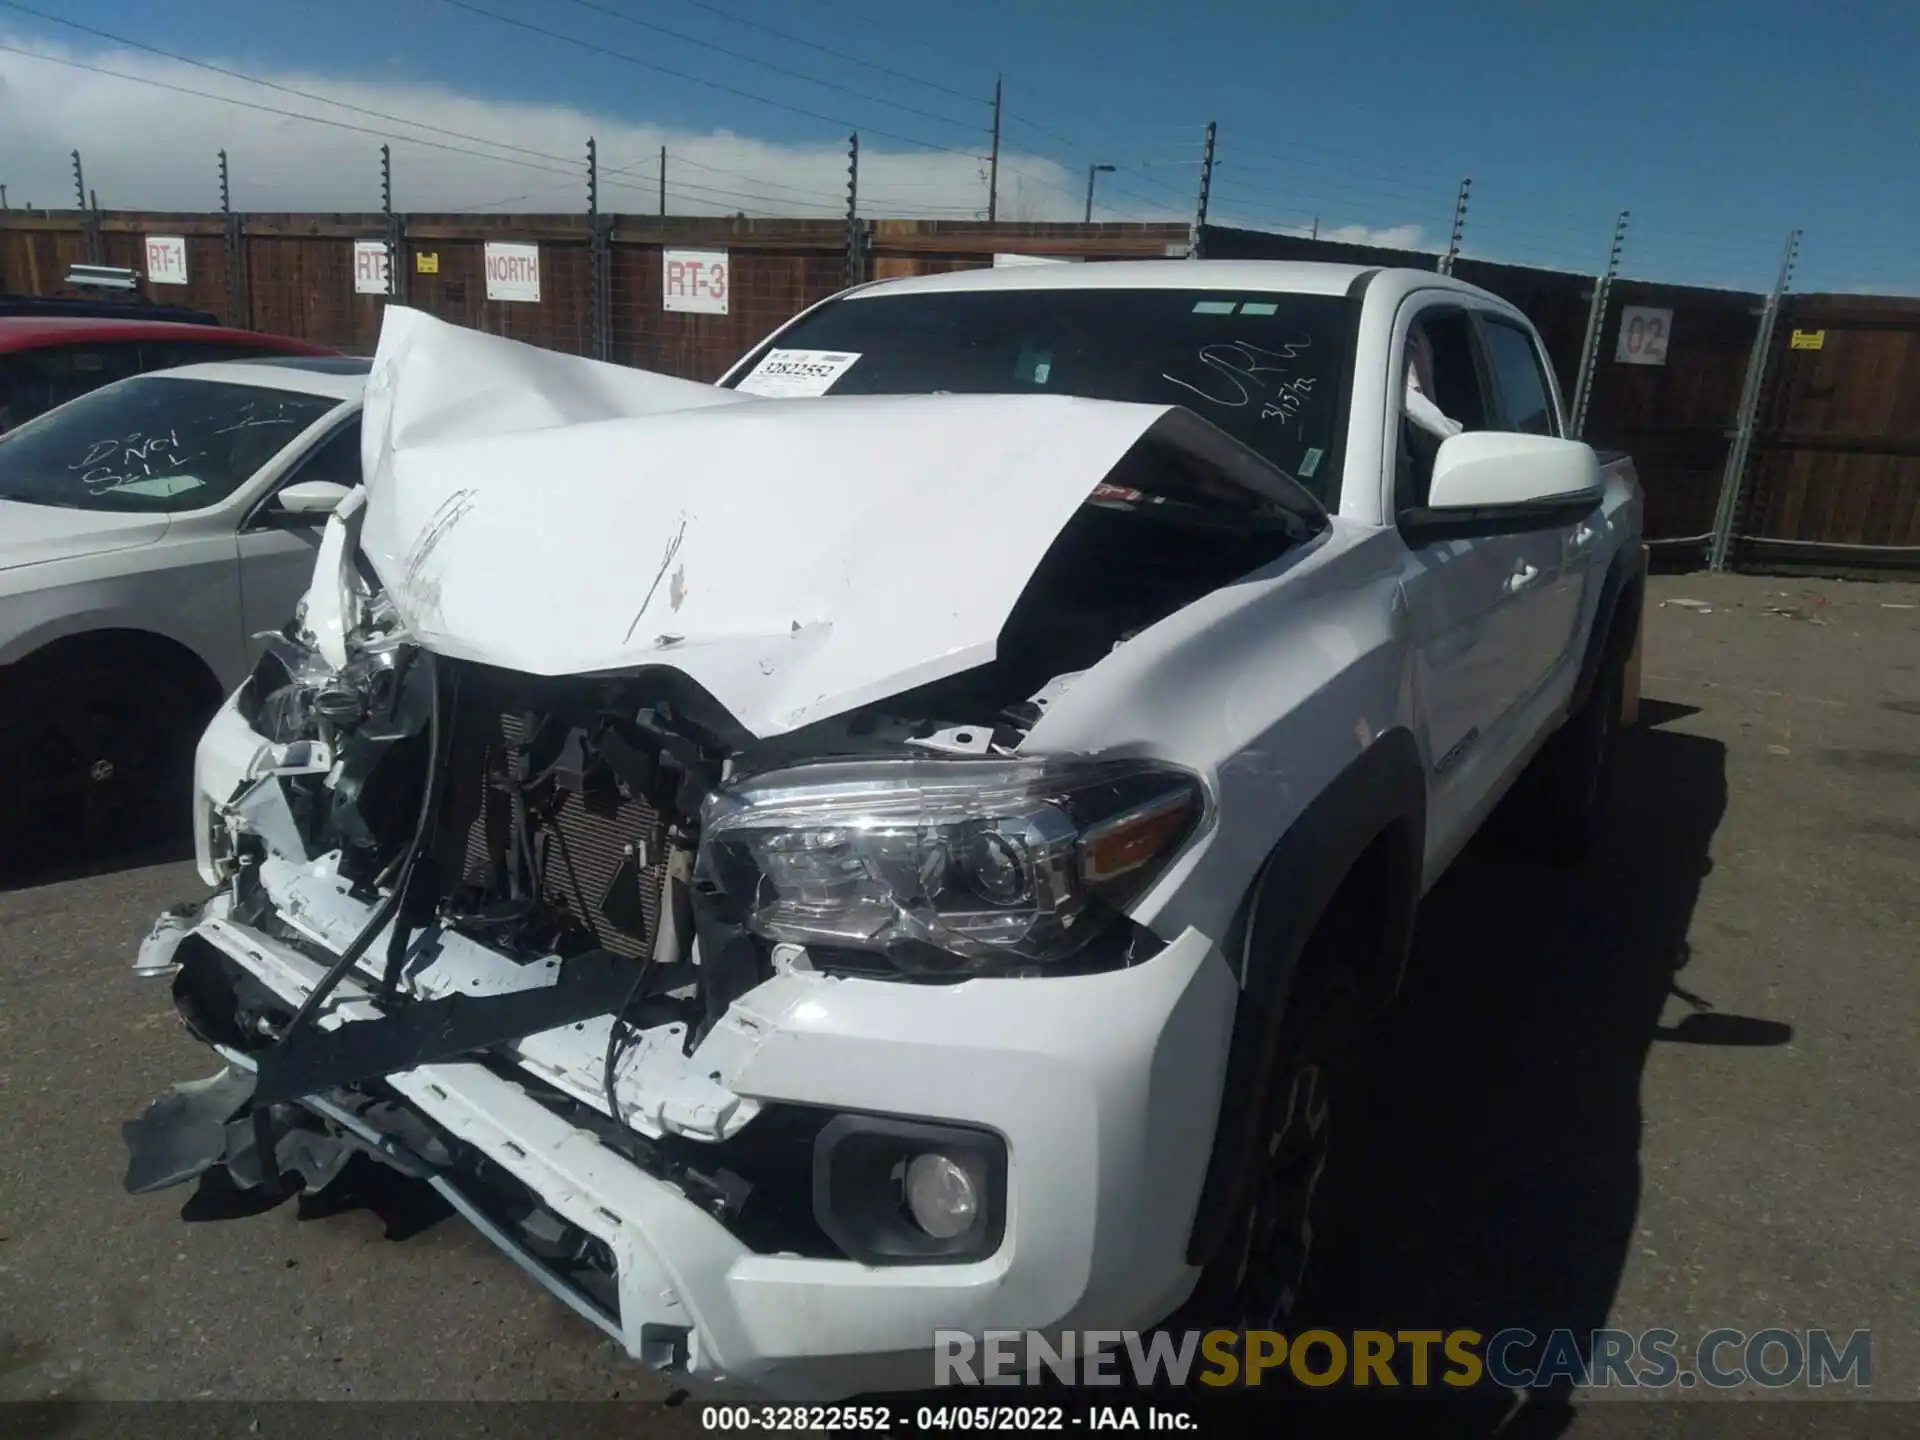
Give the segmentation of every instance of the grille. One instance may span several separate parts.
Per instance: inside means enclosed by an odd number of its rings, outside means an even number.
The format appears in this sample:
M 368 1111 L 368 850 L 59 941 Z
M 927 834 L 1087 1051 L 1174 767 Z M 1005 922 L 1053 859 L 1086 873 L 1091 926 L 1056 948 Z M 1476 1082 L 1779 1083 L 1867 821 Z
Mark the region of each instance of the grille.
M 543 900 L 566 913 L 610 952 L 637 957 L 650 951 L 658 919 L 665 868 L 662 821 L 652 804 L 617 791 L 602 795 L 572 788 L 528 818 Z M 452 833 L 441 832 L 459 858 L 458 869 L 464 883 L 485 889 L 495 886 L 513 831 L 513 794 L 508 782 L 525 738 L 522 715 L 473 708 L 457 710 L 449 756 L 449 780 L 441 805 Z

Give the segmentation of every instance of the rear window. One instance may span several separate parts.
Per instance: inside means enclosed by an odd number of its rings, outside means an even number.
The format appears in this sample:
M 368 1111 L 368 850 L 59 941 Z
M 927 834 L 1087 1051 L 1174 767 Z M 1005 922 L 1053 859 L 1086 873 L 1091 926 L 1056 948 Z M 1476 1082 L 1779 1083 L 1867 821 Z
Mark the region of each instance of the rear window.
M 749 358 L 733 387 L 758 394 L 1057 393 L 1089 398 L 1186 406 L 1251 448 L 1327 502 L 1337 481 L 1337 444 L 1345 426 L 1341 376 L 1353 322 L 1353 305 L 1343 296 L 1192 290 L 1066 289 L 874 296 L 834 301 L 804 318 Z
M 0 438 L 0 499 L 99 511 L 172 512 L 199 509 L 226 499 L 294 439 L 342 402 L 331 398 L 249 385 L 198 381 L 150 373 L 93 390 Z

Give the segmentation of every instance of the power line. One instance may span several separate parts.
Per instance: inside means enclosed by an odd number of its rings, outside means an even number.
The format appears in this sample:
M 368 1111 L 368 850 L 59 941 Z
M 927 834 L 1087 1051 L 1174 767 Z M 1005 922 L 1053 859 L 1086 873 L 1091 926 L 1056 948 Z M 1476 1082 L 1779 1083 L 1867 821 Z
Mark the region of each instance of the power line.
M 972 122 L 956 120 L 949 116 L 883 98 L 773 62 L 762 60 L 752 56 L 625 13 L 595 0 L 567 0 L 573 5 L 618 21 L 724 55 L 735 60 L 854 97 L 959 128 L 973 130 L 980 128 Z
M 310 115 L 175 84 L 62 57 L 52 56 L 1 42 L 0 51 L 198 98 L 393 141 L 551 173 L 573 173 L 550 166 L 406 135 L 400 135 L 343 121 Z
M 938 82 L 899 71 L 767 25 L 758 21 L 737 15 L 701 0 L 682 0 L 682 2 L 718 16 L 733 23 L 761 31 L 780 39 L 863 67 L 878 73 L 941 92 L 984 107 L 990 103 L 979 95 L 971 95 Z
M 505 142 L 501 142 L 364 107 L 165 50 L 161 48 L 41 11 L 13 0 L 0 0 L 0 6 L 85 33 L 108 42 L 262 87 L 367 116 L 479 144 L 489 145 L 565 165 L 573 165 L 572 159 Z M 35 56 L 46 60 L 55 57 Z M 140 77 L 120 76 L 131 80 Z M 207 98 L 224 98 L 209 94 Z
M 561 42 L 592 53 L 614 58 L 638 67 L 759 104 L 848 129 L 859 129 L 923 149 L 979 157 L 973 152 L 872 126 L 863 126 L 851 121 L 761 95 L 656 63 L 485 8 L 468 0 L 440 0 L 440 2 L 496 22 Z

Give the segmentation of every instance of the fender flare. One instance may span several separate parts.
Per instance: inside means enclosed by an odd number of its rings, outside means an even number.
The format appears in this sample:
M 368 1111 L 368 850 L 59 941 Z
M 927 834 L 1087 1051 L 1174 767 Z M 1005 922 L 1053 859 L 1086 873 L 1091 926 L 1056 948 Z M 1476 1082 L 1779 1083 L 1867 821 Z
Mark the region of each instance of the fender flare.
M 1614 555 L 1605 578 L 1567 713 L 1577 714 L 1594 688 L 1605 664 L 1626 662 L 1639 621 L 1645 588 L 1640 573 L 1638 547 L 1630 552 L 1624 548 Z
M 1245 897 L 1222 952 L 1240 980 L 1213 1148 L 1188 1242 L 1188 1263 L 1207 1265 L 1241 1203 L 1259 1139 L 1259 1123 L 1292 977 L 1304 945 L 1356 863 L 1378 842 L 1386 842 L 1386 892 L 1380 897 L 1384 942 L 1375 973 L 1365 977 L 1367 998 L 1383 1004 L 1399 986 L 1420 893 L 1427 795 L 1426 771 L 1417 742 L 1408 730 L 1394 728 L 1383 735 L 1317 795 L 1272 849 Z

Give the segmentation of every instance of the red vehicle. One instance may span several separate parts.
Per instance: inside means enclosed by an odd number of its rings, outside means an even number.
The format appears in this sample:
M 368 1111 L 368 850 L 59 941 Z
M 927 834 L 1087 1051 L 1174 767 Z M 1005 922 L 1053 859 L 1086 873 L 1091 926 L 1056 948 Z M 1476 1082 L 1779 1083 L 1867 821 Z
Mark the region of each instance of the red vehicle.
M 278 355 L 323 356 L 337 354 L 332 349 L 298 339 L 230 328 L 173 321 L 75 316 L 0 315 L 0 434 L 53 407 L 106 384 L 139 373 L 193 363 Z

